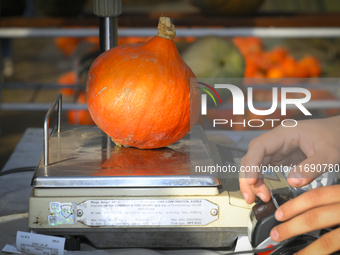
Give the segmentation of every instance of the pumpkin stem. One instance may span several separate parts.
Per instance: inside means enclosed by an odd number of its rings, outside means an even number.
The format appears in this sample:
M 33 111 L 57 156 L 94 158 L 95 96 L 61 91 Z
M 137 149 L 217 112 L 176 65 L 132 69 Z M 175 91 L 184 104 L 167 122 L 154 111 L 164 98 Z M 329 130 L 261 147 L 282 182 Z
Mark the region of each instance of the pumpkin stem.
M 114 151 L 118 150 L 123 146 L 117 142 L 115 142 L 111 137 L 111 139 L 115 144 L 115 146 Z
M 158 32 L 157 36 L 167 39 L 172 39 L 174 38 L 176 34 L 175 27 L 172 23 L 169 17 L 160 17 L 159 19 L 158 28 Z

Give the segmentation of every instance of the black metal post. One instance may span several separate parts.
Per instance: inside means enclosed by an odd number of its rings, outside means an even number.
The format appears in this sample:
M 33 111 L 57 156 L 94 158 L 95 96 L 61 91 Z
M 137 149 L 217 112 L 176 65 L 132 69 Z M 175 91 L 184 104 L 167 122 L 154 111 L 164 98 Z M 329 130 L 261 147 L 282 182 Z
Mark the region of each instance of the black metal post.
M 100 49 L 101 53 L 106 51 L 118 45 L 118 40 L 117 32 L 118 26 L 118 19 L 115 15 L 115 17 L 99 17 L 99 33 Z
M 95 15 L 99 16 L 99 32 L 100 52 L 102 53 L 118 45 L 118 32 L 117 34 L 118 26 L 118 16 L 122 11 L 122 0 L 93 0 L 93 7 Z M 102 146 L 103 144 L 103 149 L 107 149 L 107 154 L 103 161 L 110 157 L 112 148 L 111 143 L 111 138 L 108 136 L 106 136 L 106 141 L 103 141 Z

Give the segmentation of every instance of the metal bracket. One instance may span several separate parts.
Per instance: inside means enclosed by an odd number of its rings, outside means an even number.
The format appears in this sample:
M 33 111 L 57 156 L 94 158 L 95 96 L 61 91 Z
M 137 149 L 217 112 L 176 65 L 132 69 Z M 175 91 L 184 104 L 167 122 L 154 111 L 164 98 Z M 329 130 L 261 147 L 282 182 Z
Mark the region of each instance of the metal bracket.
M 49 121 L 52 114 L 57 104 L 58 105 L 57 120 L 57 132 L 60 133 L 61 131 L 61 122 L 62 102 L 62 95 L 63 94 L 59 93 L 58 94 L 51 105 L 45 116 L 44 125 L 44 142 L 43 146 L 44 156 L 44 165 L 48 167 L 49 161 Z

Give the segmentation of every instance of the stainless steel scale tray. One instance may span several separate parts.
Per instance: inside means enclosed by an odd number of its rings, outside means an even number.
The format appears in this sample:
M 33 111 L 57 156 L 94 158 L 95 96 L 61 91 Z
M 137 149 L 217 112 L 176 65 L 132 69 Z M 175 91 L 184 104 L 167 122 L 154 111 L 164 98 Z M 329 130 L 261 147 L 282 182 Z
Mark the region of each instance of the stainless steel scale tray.
M 32 179 L 32 185 L 39 188 L 50 187 L 144 187 L 208 187 L 220 185 L 220 179 L 215 175 L 190 175 L 190 168 L 196 165 L 210 165 L 214 164 L 203 129 L 196 124 L 187 136 L 175 143 L 165 148 L 150 150 L 142 150 L 130 147 L 123 147 L 116 151 L 114 143 L 96 126 L 71 126 L 63 127 L 59 133 L 56 129 L 49 138 L 48 163 L 46 167 L 43 155 Z

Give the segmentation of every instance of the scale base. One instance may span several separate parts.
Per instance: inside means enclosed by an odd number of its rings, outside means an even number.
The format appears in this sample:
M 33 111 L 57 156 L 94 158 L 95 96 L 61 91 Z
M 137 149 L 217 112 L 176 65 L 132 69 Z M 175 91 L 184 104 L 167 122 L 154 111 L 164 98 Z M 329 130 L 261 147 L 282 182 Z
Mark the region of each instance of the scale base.
M 228 248 L 233 246 L 238 236 L 247 234 L 247 230 L 250 208 L 245 202 L 238 186 L 238 175 L 231 173 L 230 178 L 223 179 L 211 174 L 191 174 L 191 166 L 216 165 L 223 165 L 225 161 L 237 162 L 236 158 L 228 159 L 221 158 L 231 153 L 219 152 L 220 147 L 208 141 L 201 126 L 195 125 L 187 136 L 166 148 L 155 150 L 140 150 L 133 148 L 123 148 L 115 151 L 110 140 L 96 126 L 66 127 L 60 132 L 53 131 L 49 143 L 49 164 L 45 166 L 42 159 L 38 166 L 32 181 L 33 188 L 29 201 L 29 227 L 37 233 L 52 235 L 77 236 L 84 236 L 97 248 L 123 247 L 166 248 Z
M 216 187 L 193 187 L 187 188 L 110 188 L 74 189 L 33 188 L 30 198 L 29 219 L 29 227 L 37 233 L 50 235 L 77 236 L 84 236 L 95 246 L 99 248 L 137 247 L 150 248 L 223 248 L 233 247 L 238 236 L 247 234 L 247 228 L 249 212 L 249 208 L 240 206 L 242 202 L 241 194 L 231 192 L 232 200 L 227 191 L 222 192 Z M 183 203 L 183 206 L 151 210 L 147 219 L 149 219 L 148 225 L 136 225 L 142 216 L 137 216 L 130 211 L 116 208 L 114 213 L 103 210 L 98 211 L 97 207 L 87 213 L 87 218 L 101 211 L 101 218 L 114 218 L 118 214 L 125 212 L 127 216 L 123 216 L 110 226 L 105 223 L 97 225 L 92 225 L 91 220 L 84 220 L 86 213 L 83 204 L 90 205 L 89 201 L 103 201 L 113 203 L 122 202 L 126 205 L 130 203 L 136 206 L 135 213 L 141 208 L 141 202 L 157 204 L 164 204 L 164 202 Z M 52 215 L 60 216 L 51 210 L 51 203 L 65 204 L 76 204 L 78 209 L 74 213 L 78 214 L 77 221 L 61 224 L 51 222 Z M 157 218 L 160 212 L 169 218 L 173 218 L 173 221 L 160 220 L 165 225 L 154 225 L 153 218 Z M 200 222 L 197 226 L 185 219 L 183 223 L 179 222 L 184 212 L 186 219 L 196 217 L 209 223 Z M 192 206 L 200 202 L 204 208 L 196 209 Z M 79 208 L 84 211 L 84 216 L 79 215 Z M 118 221 L 124 219 L 124 223 Z M 184 224 L 182 225 L 170 225 L 172 224 Z M 204 216 L 205 211 L 209 214 Z M 164 214 L 173 213 L 169 216 Z
M 234 247 L 238 236 L 245 236 L 247 232 L 246 228 L 224 228 L 220 227 L 212 228 L 201 228 L 197 227 L 193 228 L 127 228 L 125 229 L 119 228 L 107 230 L 101 229 L 80 230 L 76 229 L 32 229 L 39 234 L 53 235 L 58 236 L 84 236 L 91 244 L 97 248 L 160 248 L 170 248 L 174 249 L 179 248 L 223 248 L 228 249 Z

